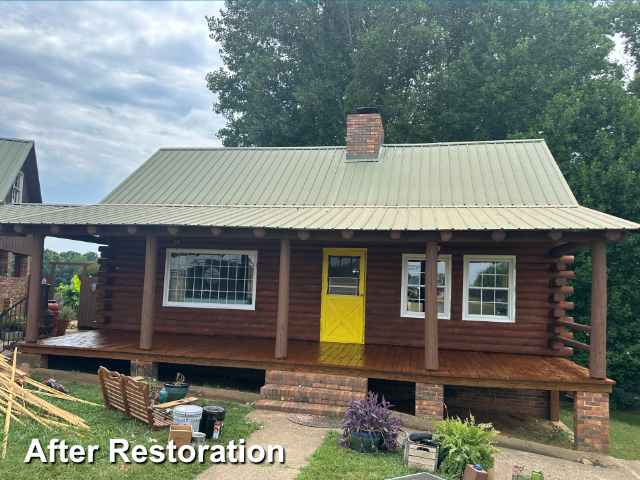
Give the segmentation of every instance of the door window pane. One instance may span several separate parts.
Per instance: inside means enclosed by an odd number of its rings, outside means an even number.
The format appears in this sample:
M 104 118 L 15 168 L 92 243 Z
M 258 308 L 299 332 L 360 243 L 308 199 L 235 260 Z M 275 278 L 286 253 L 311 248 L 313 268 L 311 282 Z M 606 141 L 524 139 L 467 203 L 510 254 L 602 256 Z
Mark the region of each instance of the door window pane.
M 360 256 L 353 257 L 347 256 L 328 256 L 328 295 L 336 295 L 359 296 L 360 271 Z

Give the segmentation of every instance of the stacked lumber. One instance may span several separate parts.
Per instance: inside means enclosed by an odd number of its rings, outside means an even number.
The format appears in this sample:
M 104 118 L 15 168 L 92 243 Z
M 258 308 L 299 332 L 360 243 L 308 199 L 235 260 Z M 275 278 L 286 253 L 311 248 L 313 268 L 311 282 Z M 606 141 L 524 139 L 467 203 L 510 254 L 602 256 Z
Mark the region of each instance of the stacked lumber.
M 27 374 L 16 367 L 16 351 L 12 363 L 4 356 L 0 354 L 0 414 L 5 416 L 2 458 L 6 453 L 7 437 L 11 421 L 24 425 L 23 419 L 27 418 L 48 428 L 75 429 L 89 430 L 83 419 L 49 402 L 41 397 L 57 398 L 75 402 L 98 406 L 100 405 L 73 397 L 45 385 L 30 378 Z

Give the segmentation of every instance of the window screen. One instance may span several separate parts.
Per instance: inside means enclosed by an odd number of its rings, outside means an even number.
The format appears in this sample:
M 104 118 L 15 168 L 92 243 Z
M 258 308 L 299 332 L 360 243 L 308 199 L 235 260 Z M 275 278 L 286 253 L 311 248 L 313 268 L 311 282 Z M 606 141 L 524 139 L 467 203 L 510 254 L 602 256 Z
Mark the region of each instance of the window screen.
M 358 296 L 360 283 L 360 257 L 340 256 L 329 256 L 328 275 L 328 295 L 339 295 Z
M 192 251 L 171 251 L 168 266 L 168 281 L 166 298 L 168 304 L 204 304 L 210 306 L 250 306 L 254 304 L 254 290 L 256 254 L 213 251 L 196 252 Z

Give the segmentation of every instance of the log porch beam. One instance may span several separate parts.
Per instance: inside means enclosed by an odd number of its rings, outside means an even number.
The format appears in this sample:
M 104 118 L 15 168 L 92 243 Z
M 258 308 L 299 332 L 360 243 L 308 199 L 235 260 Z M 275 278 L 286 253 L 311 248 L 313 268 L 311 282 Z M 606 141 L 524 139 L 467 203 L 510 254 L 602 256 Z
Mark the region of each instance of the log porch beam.
M 147 350 L 151 350 L 153 341 L 154 305 L 155 307 L 155 289 L 157 262 L 157 236 L 147 236 L 146 241 L 145 264 L 143 290 L 141 322 L 140 339 L 140 349 Z
M 43 270 L 44 235 L 40 234 L 33 234 L 32 237 L 31 263 L 30 267 L 28 299 L 27 304 L 27 317 L 25 337 L 26 342 L 31 343 L 37 342 L 39 329 L 40 306 L 41 286 Z
M 438 242 L 430 241 L 426 243 L 425 270 L 425 297 L 424 301 L 425 321 L 425 370 L 438 371 L 438 328 L 437 305 L 437 275 L 438 253 Z
M 279 282 L 276 340 L 275 355 L 276 359 L 284 359 L 287 357 L 288 337 L 289 303 L 290 284 L 291 240 L 287 239 L 281 239 L 280 246 L 280 259 Z
M 597 379 L 602 379 L 606 378 L 606 338 L 607 294 L 606 261 L 606 242 L 595 242 L 592 247 L 592 276 L 591 309 L 590 358 L 590 377 Z

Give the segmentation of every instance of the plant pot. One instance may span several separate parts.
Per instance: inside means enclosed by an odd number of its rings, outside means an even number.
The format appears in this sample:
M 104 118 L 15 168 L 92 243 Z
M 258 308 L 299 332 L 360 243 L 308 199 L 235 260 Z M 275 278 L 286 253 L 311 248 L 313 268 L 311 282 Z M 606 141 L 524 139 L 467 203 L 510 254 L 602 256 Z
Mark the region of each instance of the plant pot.
M 373 439 L 368 432 L 363 432 L 362 436 L 351 432 L 351 441 L 353 450 L 360 452 L 361 450 L 361 443 L 364 448 L 364 453 L 369 453 L 373 452 L 372 445 L 378 446 L 380 444 L 382 437 L 378 434 L 374 434 Z
M 66 319 L 58 319 L 57 324 L 55 331 L 56 332 L 55 336 L 64 336 L 66 332 L 67 325 L 68 323 Z
M 7 332 L 3 332 L 2 334 L 2 338 L 3 342 L 13 343 L 22 340 L 24 337 L 24 332 L 20 331 L 11 331 Z
M 189 389 L 189 384 L 185 383 L 181 383 L 180 385 L 177 385 L 173 382 L 169 383 L 165 383 L 164 388 L 167 393 L 167 396 L 165 402 L 169 402 L 182 399 L 186 397 Z

